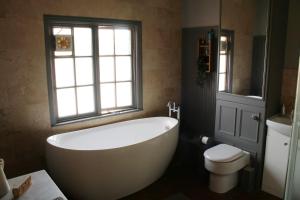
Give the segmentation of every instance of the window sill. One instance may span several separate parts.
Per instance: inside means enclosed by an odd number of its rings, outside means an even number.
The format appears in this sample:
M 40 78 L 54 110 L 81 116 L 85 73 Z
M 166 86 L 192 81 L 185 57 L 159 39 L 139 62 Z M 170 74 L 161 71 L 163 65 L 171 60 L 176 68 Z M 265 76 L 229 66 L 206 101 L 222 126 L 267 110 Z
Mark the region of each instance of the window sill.
M 78 118 L 70 119 L 67 121 L 60 121 L 56 123 L 51 125 L 51 127 L 53 127 L 65 125 L 81 122 L 82 122 L 95 119 L 99 119 L 109 117 L 121 115 L 131 113 L 143 111 L 143 109 L 135 108 L 134 109 L 119 111 L 115 111 L 117 112 L 110 113 L 94 116 L 86 117 L 82 118 Z

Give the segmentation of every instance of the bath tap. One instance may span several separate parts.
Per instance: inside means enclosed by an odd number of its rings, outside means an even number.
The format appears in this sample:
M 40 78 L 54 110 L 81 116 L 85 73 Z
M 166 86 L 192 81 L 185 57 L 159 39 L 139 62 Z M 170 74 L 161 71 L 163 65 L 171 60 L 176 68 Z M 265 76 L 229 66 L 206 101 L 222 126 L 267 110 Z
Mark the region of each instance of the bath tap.
M 173 116 L 172 115 L 172 111 L 173 112 L 177 113 L 177 119 L 180 120 L 180 108 L 179 104 L 176 108 L 176 104 L 174 101 L 173 104 L 170 100 L 167 104 L 167 106 L 169 109 L 169 117 Z

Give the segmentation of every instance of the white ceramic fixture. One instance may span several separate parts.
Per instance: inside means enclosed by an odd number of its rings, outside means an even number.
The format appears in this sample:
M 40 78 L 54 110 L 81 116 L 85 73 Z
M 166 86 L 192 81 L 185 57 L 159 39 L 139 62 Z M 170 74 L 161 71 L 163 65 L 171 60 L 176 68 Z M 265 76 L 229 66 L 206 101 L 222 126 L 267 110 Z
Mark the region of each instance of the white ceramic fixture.
M 70 132 L 52 136 L 47 139 L 47 145 L 46 156 L 48 167 L 54 180 L 62 190 L 69 194 L 75 199 L 98 199 L 109 200 L 118 199 L 142 189 L 155 181 L 162 175 L 169 164 L 176 149 L 178 138 L 178 120 L 167 117 L 153 117 L 117 123 L 78 131 Z
M 205 167 L 210 173 L 209 187 L 211 191 L 218 193 L 224 193 L 230 190 L 236 186 L 238 182 L 238 171 L 248 165 L 250 161 L 250 154 L 247 152 L 233 146 L 225 144 L 220 144 L 209 149 L 204 152 L 205 162 Z
M 283 198 L 285 188 L 288 160 L 290 140 L 292 128 L 292 123 L 289 117 L 283 117 L 278 115 L 268 119 L 266 123 L 268 127 L 266 145 L 264 166 L 263 175 L 262 190 L 269 193 L 274 195 L 280 198 Z
M 0 159 L 0 198 L 5 195 L 10 191 L 10 188 L 6 178 L 6 176 L 4 172 L 4 160 L 2 159 Z

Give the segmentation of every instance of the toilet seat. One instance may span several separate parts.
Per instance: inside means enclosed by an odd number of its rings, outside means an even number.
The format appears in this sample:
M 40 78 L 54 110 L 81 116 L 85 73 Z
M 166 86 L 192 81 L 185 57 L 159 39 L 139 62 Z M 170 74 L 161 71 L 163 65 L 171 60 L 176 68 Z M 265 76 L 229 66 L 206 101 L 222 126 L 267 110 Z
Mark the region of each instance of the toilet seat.
M 204 157 L 209 160 L 215 162 L 230 162 L 235 160 L 243 156 L 243 151 L 240 149 L 230 145 L 224 144 L 220 144 L 216 146 L 209 149 L 204 152 Z
M 210 173 L 210 177 L 209 188 L 213 191 L 219 193 L 224 193 L 230 190 L 236 186 L 238 182 L 238 171 L 240 170 L 250 163 L 250 153 L 242 150 L 238 148 L 225 144 L 220 144 L 216 146 L 209 149 L 204 152 L 205 162 L 205 167 Z

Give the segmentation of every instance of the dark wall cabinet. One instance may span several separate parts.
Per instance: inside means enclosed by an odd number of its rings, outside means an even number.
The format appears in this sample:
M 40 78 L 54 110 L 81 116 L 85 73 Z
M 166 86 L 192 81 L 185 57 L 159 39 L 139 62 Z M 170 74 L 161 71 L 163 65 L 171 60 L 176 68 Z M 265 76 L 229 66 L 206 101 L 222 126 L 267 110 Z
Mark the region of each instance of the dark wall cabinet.
M 259 139 L 260 132 L 263 131 L 264 125 L 264 108 L 263 108 L 230 102 L 224 101 L 217 101 L 217 116 L 219 116 L 219 120 L 217 120 L 215 134 L 216 132 L 216 137 L 224 137 L 230 138 L 233 143 L 238 142 L 238 143 L 243 142 L 245 147 L 250 146 L 255 146 L 260 142 Z
M 192 28 L 184 28 L 182 31 L 182 77 L 181 106 L 182 110 L 181 127 L 182 131 L 190 137 L 197 137 L 200 135 L 205 135 L 211 137 L 214 135 L 215 118 L 216 84 L 216 62 L 215 60 L 217 56 L 217 42 L 209 42 L 209 46 L 204 46 L 200 48 L 199 41 L 201 38 L 205 38 L 213 30 L 216 34 L 218 31 L 218 27 L 194 27 Z M 197 63 L 200 54 L 199 50 L 210 50 L 206 54 L 213 54 L 209 57 L 210 71 L 202 85 L 198 85 L 198 67 Z M 211 35 L 211 40 L 217 41 L 217 34 Z

